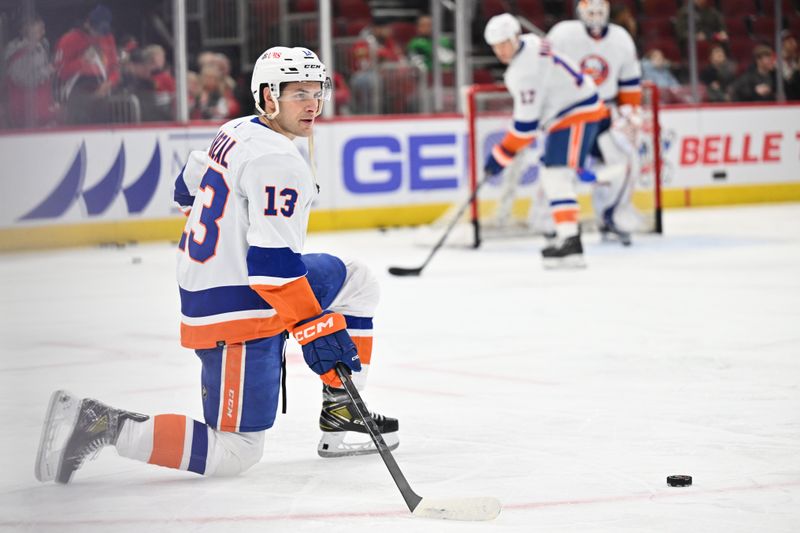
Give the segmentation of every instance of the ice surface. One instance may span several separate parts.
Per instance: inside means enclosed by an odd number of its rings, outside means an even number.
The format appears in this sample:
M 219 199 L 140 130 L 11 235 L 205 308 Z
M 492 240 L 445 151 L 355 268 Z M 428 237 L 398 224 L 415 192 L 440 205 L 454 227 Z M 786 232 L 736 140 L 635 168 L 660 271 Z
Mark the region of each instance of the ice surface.
M 503 511 L 493 523 L 455 523 L 412 518 L 378 455 L 324 460 L 316 455 L 321 387 L 293 344 L 289 347 L 288 411 L 268 433 L 263 461 L 238 478 L 209 479 L 125 460 L 109 449 L 78 472 L 69 487 L 36 483 L 32 470 L 42 421 L 51 390 L 62 388 L 132 410 L 154 414 L 180 412 L 202 420 L 198 359 L 178 344 L 178 302 L 172 245 L 160 244 L 3 255 L 0 259 L 1 308 L 0 411 L 6 427 L 0 434 L 0 531 L 147 531 L 436 532 L 531 531 L 554 532 L 800 532 L 800 205 L 667 211 L 665 236 L 638 237 L 631 249 L 586 237 L 588 270 L 544 272 L 538 255 L 539 241 L 517 240 L 490 243 L 479 251 L 443 248 L 420 278 L 392 278 L 385 272 L 388 265 L 418 266 L 429 250 L 414 245 L 413 230 L 312 234 L 307 249 L 360 257 L 372 267 L 382 283 L 382 301 L 376 320 L 375 354 L 365 398 L 373 409 L 401 419 L 401 444 L 394 455 L 415 491 L 428 499 L 493 496 L 503 501 Z M 669 488 L 664 480 L 668 474 L 693 474 L 693 487 Z

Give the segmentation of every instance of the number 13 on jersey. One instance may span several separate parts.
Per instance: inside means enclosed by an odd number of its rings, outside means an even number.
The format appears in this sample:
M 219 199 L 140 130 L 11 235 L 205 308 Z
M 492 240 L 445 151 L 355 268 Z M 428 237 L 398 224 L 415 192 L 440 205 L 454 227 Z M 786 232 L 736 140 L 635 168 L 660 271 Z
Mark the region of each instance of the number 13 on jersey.
M 230 189 L 222 173 L 213 168 L 209 167 L 203 177 L 197 194 L 203 194 L 204 200 L 198 219 L 190 217 L 186 229 L 182 235 L 179 246 L 182 251 L 187 252 L 192 259 L 200 263 L 205 263 L 215 256 L 220 236 L 220 226 L 219 221 L 224 215 Z M 265 216 L 276 216 L 281 215 L 288 218 L 294 214 L 297 201 L 299 196 L 298 191 L 292 188 L 283 188 L 276 196 L 276 186 L 265 186 L 265 207 L 263 212 Z
M 209 167 L 203 177 L 197 194 L 202 194 L 205 199 L 198 220 L 190 216 L 186 230 L 182 235 L 179 248 L 184 251 L 195 261 L 204 263 L 215 256 L 220 234 L 219 220 L 224 214 L 230 190 L 222 174 L 213 168 Z

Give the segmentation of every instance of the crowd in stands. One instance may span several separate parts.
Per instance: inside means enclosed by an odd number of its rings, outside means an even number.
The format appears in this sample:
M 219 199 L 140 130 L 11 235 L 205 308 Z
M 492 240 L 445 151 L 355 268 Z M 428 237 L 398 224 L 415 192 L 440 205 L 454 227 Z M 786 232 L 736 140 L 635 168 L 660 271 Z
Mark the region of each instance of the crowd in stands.
M 112 10 L 102 3 L 88 10 L 82 22 L 59 37 L 51 48 L 44 19 L 30 15 L 18 24 L 18 36 L 3 47 L 0 92 L 0 128 L 41 127 L 51 125 L 173 120 L 176 115 L 176 85 L 168 51 L 158 43 L 139 43 L 133 36 L 115 36 Z M 442 64 L 445 86 L 454 87 L 454 50 L 452 20 L 446 22 L 440 42 L 433 43 L 432 19 L 427 12 L 429 1 L 369 0 L 334 0 L 334 37 L 347 42 L 346 54 L 337 61 L 337 71 L 333 73 L 335 106 L 338 114 L 424 112 L 420 103 L 431 85 L 434 56 Z M 774 22 L 767 0 L 693 0 L 701 98 L 707 102 L 773 101 L 778 98 L 777 75 L 782 76 L 785 98 L 800 101 L 800 58 L 796 36 L 800 28 L 800 0 L 784 0 L 785 22 L 781 37 L 782 49 L 780 58 L 774 53 Z M 689 102 L 692 96 L 688 89 L 688 11 L 678 0 L 611 0 L 611 21 L 624 27 L 633 37 L 642 57 L 643 78 L 658 84 L 665 102 Z M 191 56 L 187 82 L 190 120 L 222 120 L 250 111 L 245 72 L 233 74 L 230 57 L 217 51 L 204 51 Z M 480 53 L 483 25 L 488 18 L 505 10 L 520 14 L 545 31 L 557 21 L 573 17 L 572 0 L 494 0 L 475 3 L 472 48 Z M 497 80 L 502 69 L 474 69 L 473 80 L 483 84 Z M 314 12 L 317 1 L 289 0 L 290 8 Z
M 38 16 L 26 17 L 20 25 L 19 37 L 10 42 L 3 52 L 3 78 L 4 112 L 0 114 L 0 127 L 16 128 L 146 121 L 173 121 L 176 116 L 176 81 L 164 47 L 155 43 L 143 45 L 130 35 L 117 40 L 112 30 L 113 14 L 108 6 L 99 4 L 89 10 L 83 22 L 61 35 L 52 51 L 46 36 L 45 22 Z M 190 120 L 222 120 L 237 116 L 243 111 L 235 93 L 236 83 L 231 76 L 231 61 L 222 53 L 206 51 L 196 55 L 196 70 L 189 71 L 187 87 Z
M 791 0 L 783 1 L 783 16 L 784 28 L 781 32 L 781 57 L 777 59 L 774 48 L 775 21 L 772 2 L 765 0 L 694 0 L 696 49 L 699 74 L 701 100 L 707 102 L 736 102 L 775 101 L 778 95 L 776 69 L 780 68 L 786 100 L 800 100 L 800 73 L 796 35 L 800 28 L 800 5 Z M 672 0 L 625 0 L 623 10 L 632 11 L 632 5 L 638 14 L 634 25 L 623 23 L 625 18 L 615 19 L 612 9 L 612 20 L 626 28 L 634 38 L 642 54 L 643 78 L 652 81 L 661 88 L 662 99 L 667 102 L 690 102 L 688 62 L 689 15 L 687 6 L 682 2 L 680 7 Z

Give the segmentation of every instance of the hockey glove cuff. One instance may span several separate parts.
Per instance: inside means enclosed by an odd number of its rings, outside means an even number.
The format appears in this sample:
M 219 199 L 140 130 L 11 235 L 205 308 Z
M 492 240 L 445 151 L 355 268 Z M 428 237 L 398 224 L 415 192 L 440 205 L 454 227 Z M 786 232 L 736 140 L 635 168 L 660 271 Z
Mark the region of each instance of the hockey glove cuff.
M 296 325 L 292 332 L 296 339 L 301 345 L 304 358 L 308 366 L 316 373 L 322 376 L 323 382 L 334 387 L 342 387 L 341 381 L 338 377 L 334 368 L 337 363 L 341 361 L 352 371 L 361 371 L 361 362 L 353 342 L 346 330 L 346 322 L 343 315 L 329 311 L 325 311 L 320 315 L 302 321 Z
M 486 175 L 493 176 L 501 172 L 504 168 L 510 164 L 513 159 L 515 154 L 508 150 L 500 144 L 496 144 L 487 158 L 484 168 Z

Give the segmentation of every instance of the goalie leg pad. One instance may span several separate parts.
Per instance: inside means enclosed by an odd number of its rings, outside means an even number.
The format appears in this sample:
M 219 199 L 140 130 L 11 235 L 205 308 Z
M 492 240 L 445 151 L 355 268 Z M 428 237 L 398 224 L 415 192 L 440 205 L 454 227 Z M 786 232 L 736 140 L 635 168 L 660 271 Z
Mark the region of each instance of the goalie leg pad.
M 631 141 L 613 128 L 598 135 L 597 144 L 605 165 L 601 165 L 595 169 L 598 182 L 592 192 L 592 198 L 593 208 L 600 228 L 604 236 L 611 234 L 617 236 L 622 243 L 628 246 L 631 242 L 629 228 L 620 227 L 617 214 L 621 212 L 637 212 L 632 204 L 634 184 L 640 171 L 639 155 Z

